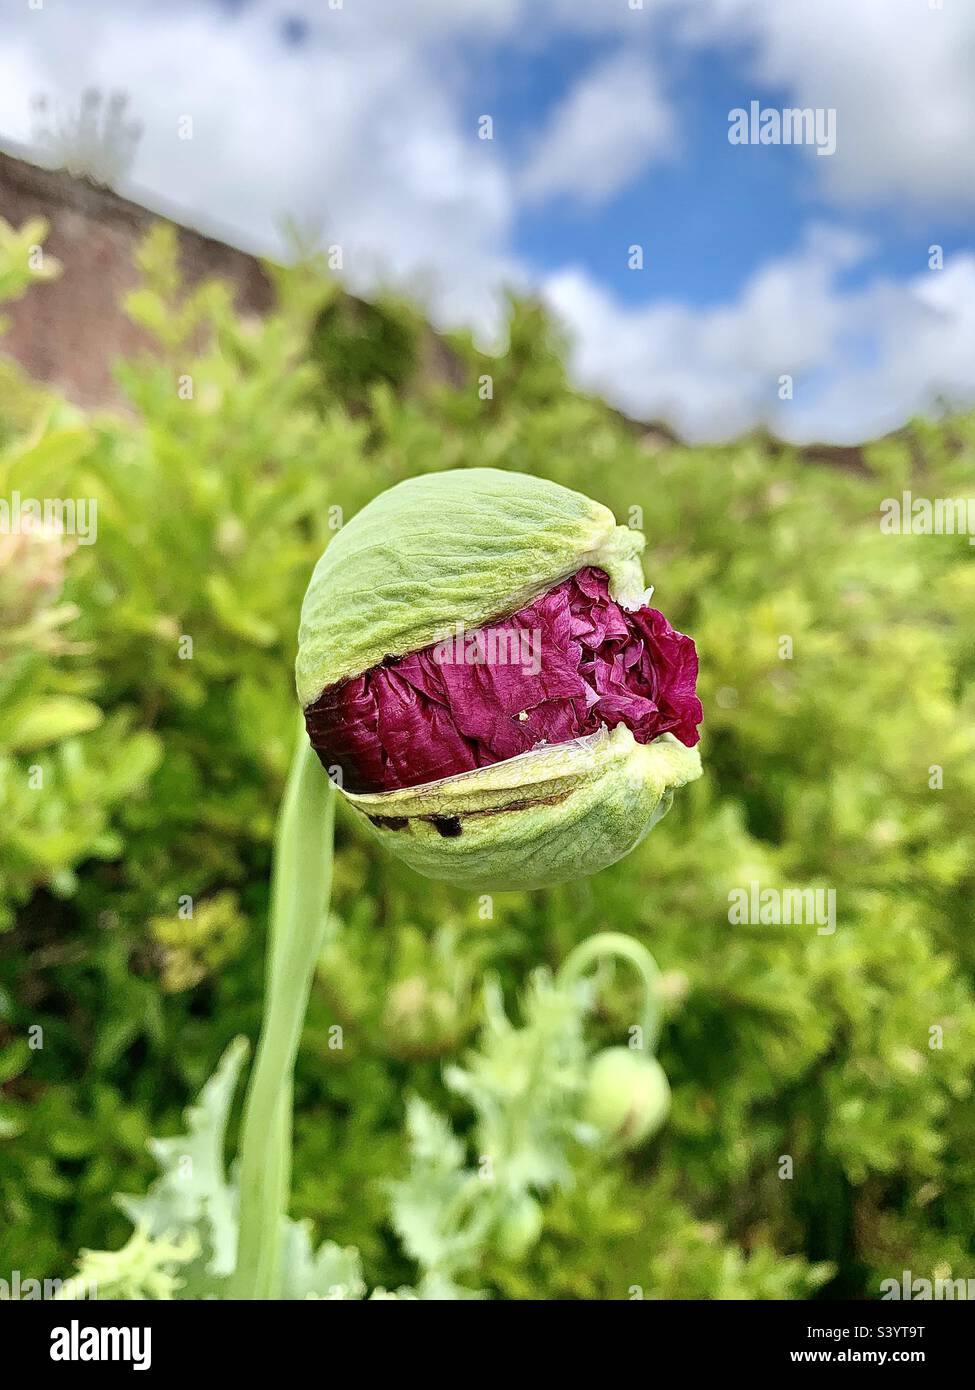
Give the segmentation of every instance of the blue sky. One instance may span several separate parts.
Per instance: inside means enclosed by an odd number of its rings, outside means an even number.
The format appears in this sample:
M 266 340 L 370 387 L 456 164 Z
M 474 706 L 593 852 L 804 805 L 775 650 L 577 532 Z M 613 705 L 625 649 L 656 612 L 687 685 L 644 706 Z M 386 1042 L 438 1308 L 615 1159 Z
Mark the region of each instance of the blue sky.
M 566 261 L 577 260 L 624 299 L 638 301 L 672 293 L 699 305 L 730 297 L 769 255 L 786 253 L 800 236 L 804 223 L 818 209 L 807 160 L 800 151 L 784 148 L 736 148 L 727 143 L 728 112 L 742 102 L 743 85 L 733 68 L 721 55 L 709 53 L 686 58 L 673 85 L 681 122 L 679 154 L 642 173 L 617 194 L 598 206 L 577 208 L 569 196 L 528 212 L 519 220 L 516 243 L 535 268 L 550 272 Z M 544 116 L 592 59 L 572 51 L 560 53 L 560 68 L 546 73 L 550 86 L 512 92 L 502 76 L 495 97 L 501 110 L 510 109 L 521 133 Z M 625 249 L 633 240 L 645 244 L 648 251 L 644 275 L 634 275 L 626 268 Z M 765 102 L 773 95 L 750 85 L 746 93 Z
M 727 142 L 728 112 L 757 98 L 763 106 L 789 106 L 787 93 L 745 81 L 729 56 L 713 51 L 687 57 L 671 82 L 681 122 L 679 155 L 647 170 L 616 195 L 595 207 L 577 208 L 568 197 L 522 214 L 516 232 L 516 246 L 535 268 L 545 273 L 575 259 L 622 298 L 635 302 L 673 293 L 694 304 L 716 303 L 737 293 L 747 278 L 771 256 L 784 255 L 798 242 L 810 218 L 828 219 L 832 210 L 817 183 L 817 169 L 806 151 L 787 146 L 736 147 Z M 875 250 L 845 276 L 846 283 L 862 283 L 873 270 L 909 275 L 925 261 L 932 238 L 956 248 L 961 245 L 967 219 L 960 216 L 947 239 L 945 216 L 893 202 L 881 219 L 874 210 L 847 213 L 843 223 L 871 237 Z M 486 93 L 490 109 L 502 111 L 515 140 L 524 139 L 593 60 L 576 45 L 559 45 L 554 64 L 533 64 L 537 75 L 499 72 Z M 626 268 L 625 249 L 633 240 L 645 243 L 649 251 L 644 275 L 634 275 Z
M 634 303 L 672 294 L 695 304 L 718 303 L 732 296 L 769 257 L 785 255 L 800 239 L 810 219 L 828 220 L 834 207 L 820 183 L 814 159 L 804 150 L 785 146 L 735 147 L 726 140 L 729 111 L 757 99 L 764 108 L 792 105 L 789 89 L 748 78 L 749 44 L 712 44 L 690 51 L 660 40 L 668 58 L 667 89 L 679 117 L 679 143 L 673 155 L 639 174 L 616 195 L 594 206 L 579 208 L 569 196 L 522 212 L 515 229 L 515 246 L 537 272 L 547 273 L 576 260 L 623 299 Z M 481 62 L 477 85 L 465 104 L 471 120 L 481 111 L 495 112 L 502 137 L 520 152 L 586 72 L 615 51 L 614 36 L 573 35 L 554 39 L 542 50 L 502 44 L 490 62 Z M 864 284 L 871 274 L 911 275 L 927 262 L 928 246 L 937 241 L 950 255 L 972 244 L 974 203 L 889 197 L 864 208 L 845 209 L 844 224 L 872 241 L 872 253 L 843 275 L 843 284 Z M 633 241 L 645 242 L 649 251 L 644 275 L 634 275 L 626 267 L 625 248 Z M 975 184 L 975 155 L 966 175 Z
M 41 91 L 69 113 L 84 85 L 126 90 L 145 130 L 124 189 L 141 200 L 182 207 L 189 218 L 253 249 L 282 253 L 281 218 L 289 213 L 309 236 L 343 247 L 344 276 L 361 293 L 389 283 L 413 294 L 442 327 L 468 322 L 488 344 L 502 342 L 505 285 L 541 295 L 571 335 L 575 376 L 638 418 L 663 418 L 690 438 L 727 438 L 760 424 L 791 438 L 851 441 L 888 429 L 943 398 L 961 406 L 975 401 L 975 8 L 954 0 L 787 0 L 457 0 L 89 0 L 46 0 L 40 13 L 18 0 L 0 0 L 0 139 L 31 142 L 30 97 Z M 752 103 L 836 111 L 836 153 L 820 157 L 810 146 L 729 144 L 728 113 Z M 627 268 L 627 248 L 644 246 L 644 269 Z M 478 118 L 494 120 L 494 139 L 478 140 Z M 928 268 L 931 244 L 944 247 L 943 269 Z M 176 138 L 177 123 L 192 117 L 192 139 Z

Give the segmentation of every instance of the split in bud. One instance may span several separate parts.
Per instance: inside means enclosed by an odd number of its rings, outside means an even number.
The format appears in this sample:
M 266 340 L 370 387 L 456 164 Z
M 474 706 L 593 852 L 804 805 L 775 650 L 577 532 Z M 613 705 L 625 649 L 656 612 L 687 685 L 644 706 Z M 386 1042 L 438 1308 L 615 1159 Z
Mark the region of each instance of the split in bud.
M 461 631 L 405 658 L 389 658 L 362 675 L 327 688 L 304 713 L 309 736 L 324 765 L 341 767 L 343 788 L 354 793 L 394 791 L 477 770 L 542 746 L 564 743 L 623 723 L 643 745 L 670 731 L 686 746 L 696 745 L 702 712 L 695 690 L 698 657 L 691 639 L 673 630 L 659 611 L 643 606 L 629 613 L 610 597 L 606 574 L 589 566 L 511 616 L 466 634 Z

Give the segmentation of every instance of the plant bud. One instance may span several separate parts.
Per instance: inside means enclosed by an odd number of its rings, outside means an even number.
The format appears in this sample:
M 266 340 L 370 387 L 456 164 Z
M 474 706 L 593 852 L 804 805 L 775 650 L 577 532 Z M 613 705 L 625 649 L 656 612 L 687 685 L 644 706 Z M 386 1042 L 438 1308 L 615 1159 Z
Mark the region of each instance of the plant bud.
M 674 789 L 700 775 L 695 645 L 646 605 L 639 556 L 645 542 L 638 532 L 617 525 L 609 509 L 557 484 L 518 473 L 472 468 L 412 478 L 381 494 L 339 532 L 317 565 L 302 608 L 296 682 L 312 744 L 353 808 L 392 851 L 425 875 L 485 890 L 544 886 L 593 873 L 626 855 L 670 807 Z
M 670 1090 L 666 1075 L 656 1059 L 628 1047 L 618 1046 L 599 1052 L 590 1064 L 582 1116 L 605 1140 L 625 1148 L 633 1148 L 657 1132 L 665 1121 L 670 1105 Z
M 504 1259 L 514 1262 L 521 1261 L 536 1244 L 543 1228 L 543 1214 L 539 1204 L 529 1193 L 523 1193 L 514 1199 L 499 1223 L 496 1239 L 498 1251 Z

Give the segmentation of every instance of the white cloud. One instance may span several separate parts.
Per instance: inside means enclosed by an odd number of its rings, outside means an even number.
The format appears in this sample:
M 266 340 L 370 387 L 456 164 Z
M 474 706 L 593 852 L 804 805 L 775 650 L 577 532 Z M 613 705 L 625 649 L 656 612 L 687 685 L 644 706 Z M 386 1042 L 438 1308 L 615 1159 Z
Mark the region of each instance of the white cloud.
M 702 0 L 682 13 L 684 39 L 734 45 L 742 52 L 755 51 L 748 69 L 759 82 L 787 93 L 786 105 L 837 108 L 837 154 L 815 161 L 815 175 L 839 201 L 865 203 L 905 197 L 932 205 L 971 206 L 975 201 L 975 7 L 970 0 L 944 0 L 943 9 L 933 8 L 924 0 L 798 0 Z M 743 84 L 744 97 L 759 95 Z
M 164 6 L 140 0 L 123 7 L 106 0 L 86 0 L 85 8 L 17 12 L 7 24 L 0 66 L 0 131 L 16 140 L 30 139 L 29 98 L 48 91 L 70 108 L 86 85 L 129 91 L 145 131 L 130 178 L 132 197 L 162 200 L 255 251 L 281 250 L 281 220 L 286 216 L 343 246 L 346 280 L 360 290 L 386 281 L 425 295 L 430 314 L 441 324 L 471 322 L 488 333 L 499 320 L 502 281 L 524 283 L 525 275 L 507 249 L 514 207 L 509 177 L 493 143 L 478 140 L 475 123 L 461 119 L 455 88 L 459 79 L 439 51 L 450 31 L 510 21 L 509 5 L 477 0 L 458 18 L 444 0 L 425 0 L 409 26 L 400 11 L 363 0 L 335 12 L 312 0 L 269 0 L 230 17 L 225 10 L 178 0 Z M 284 43 L 280 25 L 287 16 L 308 18 L 308 36 L 298 47 Z M 184 114 L 193 117 L 194 139 L 178 139 L 178 122 Z
M 676 141 L 675 121 L 648 61 L 623 51 L 586 74 L 568 94 L 537 141 L 519 182 L 522 193 L 530 201 L 540 201 L 561 193 L 583 202 L 597 203 L 607 199 L 631 182 L 653 159 L 673 153 Z
M 748 83 L 782 93 L 781 104 L 837 108 L 838 148 L 835 156 L 814 160 L 813 175 L 839 204 L 866 204 L 903 198 L 965 211 L 975 203 L 975 4 L 970 0 L 944 0 L 940 9 L 925 0 L 692 0 L 644 0 L 642 9 L 631 10 L 625 0 L 600 6 L 591 0 L 550 0 L 560 21 L 576 30 L 618 34 L 631 52 L 642 46 L 660 52 L 713 46 L 739 63 L 742 73 L 740 106 L 759 94 Z M 715 137 L 724 140 L 727 130 L 720 126 Z
M 762 268 L 729 306 L 697 309 L 678 303 L 656 303 L 636 308 L 620 304 L 578 269 L 552 276 L 544 287 L 545 298 L 574 336 L 573 364 L 578 379 L 636 418 L 665 420 L 691 441 L 720 440 L 763 424 L 788 440 L 856 442 L 895 427 L 911 414 L 929 409 L 943 399 L 960 406 L 975 402 L 975 256 L 960 256 L 942 272 L 931 271 L 905 283 L 878 279 L 862 291 L 845 291 L 840 274 L 866 252 L 866 244 L 841 233 L 817 228 L 794 255 Z M 779 400 L 779 378 L 793 376 L 794 399 Z

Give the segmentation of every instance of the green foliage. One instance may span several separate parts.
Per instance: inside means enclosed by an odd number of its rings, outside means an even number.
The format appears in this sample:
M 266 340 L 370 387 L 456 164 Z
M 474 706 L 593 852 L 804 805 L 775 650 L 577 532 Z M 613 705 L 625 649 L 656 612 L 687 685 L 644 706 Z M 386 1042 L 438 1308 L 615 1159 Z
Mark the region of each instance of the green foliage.
M 41 246 L 47 231 L 47 224 L 40 218 L 27 222 L 18 231 L 0 218 L 0 303 L 17 299 L 36 281 L 55 278 L 60 268 L 54 257 L 44 256 Z
M 541 971 L 533 978 L 523 1000 L 524 1025 L 516 1028 L 508 1019 L 496 984 L 490 981 L 485 991 L 485 1023 L 479 1047 L 464 1066 L 449 1065 L 444 1076 L 447 1088 L 467 1101 L 477 1115 L 473 1136 L 477 1167 L 465 1167 L 465 1145 L 455 1136 L 448 1121 L 417 1096 L 406 1107 L 411 1169 L 392 1189 L 392 1223 L 406 1251 L 421 1270 L 420 1297 L 471 1297 L 471 1291 L 455 1280 L 478 1270 L 492 1246 L 520 1262 L 540 1234 L 536 1194 L 572 1184 L 572 1142 L 595 1141 L 578 1116 L 585 1077 L 586 1051 L 582 1034 L 583 1004 L 578 995 L 555 988 Z
M 214 1076 L 206 1083 L 197 1104 L 186 1111 L 187 1134 L 150 1141 L 150 1149 L 161 1172 L 144 1197 L 121 1197 L 118 1204 L 136 1227 L 128 1242 L 118 1252 L 82 1251 L 73 1283 L 89 1289 L 89 1296 L 116 1298 L 191 1299 L 221 1297 L 233 1270 L 237 1243 L 237 1195 L 224 1170 L 224 1151 L 229 1112 L 248 1045 L 238 1038 L 226 1051 Z M 282 1232 L 285 1271 L 284 1296 L 290 1298 L 327 1297 L 359 1298 L 364 1290 L 356 1254 L 327 1243 L 313 1253 L 308 1225 L 288 1221 Z
M 351 408 L 366 406 L 372 387 L 382 385 L 399 390 L 410 383 L 418 367 L 418 325 L 409 308 L 391 301 L 371 304 L 337 293 L 321 310 L 312 326 L 309 339 L 310 355 L 322 374 L 326 392 L 337 395 Z
M 395 1296 L 437 1300 L 474 1298 L 480 1294 L 457 1279 L 477 1273 L 492 1248 L 520 1263 L 541 1234 L 542 1214 L 534 1193 L 572 1186 L 571 1149 L 579 1143 L 597 1144 L 598 1134 L 577 1117 L 586 1080 L 586 1053 L 581 1024 L 592 991 L 555 987 L 544 970 L 534 974 L 523 1000 L 524 1024 L 517 1028 L 507 1018 L 496 984 L 486 986 L 485 1022 L 479 1047 L 465 1068 L 450 1066 L 445 1079 L 450 1090 L 466 1099 L 477 1115 L 472 1137 L 478 1151 L 476 1168 L 465 1166 L 466 1147 L 446 1119 L 417 1095 L 406 1102 L 409 1171 L 390 1185 L 390 1221 L 419 1275 L 416 1289 L 401 1287 Z M 120 1196 L 117 1203 L 135 1226 L 129 1241 L 117 1252 L 83 1250 L 71 1279 L 101 1298 L 208 1298 L 228 1295 L 238 1247 L 238 1189 L 226 1175 L 224 1156 L 230 1108 L 248 1045 L 236 1038 L 186 1116 L 187 1133 L 171 1138 L 150 1140 L 149 1147 L 160 1173 L 144 1197 Z M 310 1222 L 284 1218 L 282 1229 L 283 1298 L 361 1298 L 365 1291 L 358 1251 L 326 1242 L 314 1252 Z
M 312 565 L 340 521 L 399 478 L 447 467 L 514 467 L 578 488 L 643 527 L 656 603 L 700 646 L 704 775 L 629 860 L 578 886 L 486 900 L 417 878 L 340 824 L 332 921 L 298 1061 L 294 1215 L 341 1250 L 358 1248 L 363 1275 L 295 1228 L 295 1293 L 343 1283 L 425 1296 L 472 1291 L 513 1298 L 877 1296 L 882 1277 L 972 1272 L 975 827 L 975 555 L 964 536 L 882 535 L 878 511 L 885 496 L 966 497 L 975 475 L 975 417 L 916 423 L 838 466 L 761 438 L 716 448 L 651 447 L 627 421 L 566 385 L 561 345 L 537 307 L 513 305 L 510 351 L 490 360 L 458 337 L 447 381 L 414 371 L 412 351 L 371 336 L 372 358 L 349 379 L 320 326 L 336 292 L 306 270 L 277 274 L 279 308 L 265 320 L 239 319 L 221 287 L 180 288 L 171 236 L 159 229 L 142 254 L 143 283 L 128 306 L 156 343 L 144 360 L 119 364 L 131 416 L 83 416 L 7 372 L 0 374 L 0 496 L 97 498 L 98 541 L 0 535 L 0 1131 L 0 1270 L 63 1276 L 80 1248 L 116 1251 L 118 1285 L 178 1293 L 214 1256 L 179 1226 L 130 1225 L 111 1194 L 146 1190 L 149 1133 L 169 1134 L 236 1034 L 254 1035 L 259 1015 L 270 837 L 290 747 L 297 612 Z M 544 1052 L 535 1058 L 546 1088 L 566 1086 L 562 1102 L 525 1109 L 509 1080 L 541 1035 L 500 1021 L 537 965 L 556 966 L 580 939 L 609 926 L 645 942 L 663 968 L 666 1003 L 659 1055 L 673 1092 L 669 1122 L 654 1138 L 621 1159 L 600 1158 L 571 1130 L 576 1062 Z M 837 929 L 729 923 L 729 891 L 751 884 L 835 889 Z M 624 971 L 602 978 L 584 1047 L 624 1044 L 636 1010 Z M 23 290 L 26 232 L 0 237 L 0 287 Z M 486 1154 L 503 1178 L 492 1188 L 476 1175 Z M 487 970 L 497 977 L 500 998 L 478 988 Z M 493 376 L 493 399 L 480 399 L 478 376 Z

